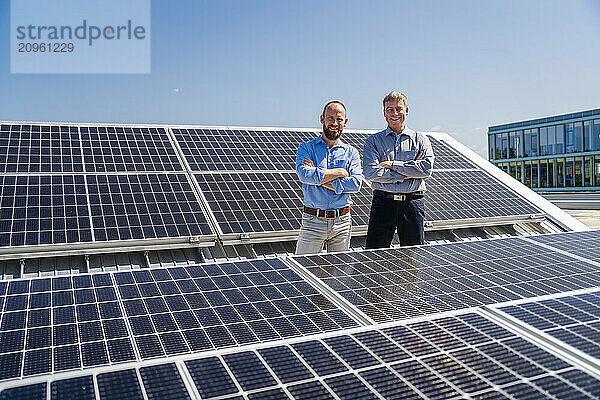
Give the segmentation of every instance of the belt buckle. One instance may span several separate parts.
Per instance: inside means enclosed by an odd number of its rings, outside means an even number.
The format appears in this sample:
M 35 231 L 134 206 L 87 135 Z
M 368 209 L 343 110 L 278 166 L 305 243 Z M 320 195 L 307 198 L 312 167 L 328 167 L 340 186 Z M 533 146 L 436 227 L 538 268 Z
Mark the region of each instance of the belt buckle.
M 338 217 L 339 211 L 340 210 L 336 209 L 334 210 L 326 210 L 325 213 L 325 218 L 328 219 L 334 219 Z M 332 216 L 329 216 L 330 215 Z
M 394 200 L 399 201 L 404 201 L 406 199 L 406 195 L 402 194 L 394 194 Z

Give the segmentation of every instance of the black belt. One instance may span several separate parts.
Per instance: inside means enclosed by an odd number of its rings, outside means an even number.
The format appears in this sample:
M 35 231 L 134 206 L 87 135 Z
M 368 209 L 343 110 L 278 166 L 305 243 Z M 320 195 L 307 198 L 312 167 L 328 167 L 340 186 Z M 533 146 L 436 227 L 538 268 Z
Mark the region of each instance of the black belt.
M 348 206 L 339 209 L 331 210 L 324 210 L 316 209 L 304 206 L 304 212 L 308 214 L 317 216 L 323 218 L 327 218 L 329 219 L 338 217 L 346 214 L 350 212 L 350 207 Z
M 423 198 L 425 193 L 421 192 L 407 193 L 396 194 L 379 190 L 374 190 L 373 193 L 374 196 L 382 197 L 398 201 L 406 201 Z

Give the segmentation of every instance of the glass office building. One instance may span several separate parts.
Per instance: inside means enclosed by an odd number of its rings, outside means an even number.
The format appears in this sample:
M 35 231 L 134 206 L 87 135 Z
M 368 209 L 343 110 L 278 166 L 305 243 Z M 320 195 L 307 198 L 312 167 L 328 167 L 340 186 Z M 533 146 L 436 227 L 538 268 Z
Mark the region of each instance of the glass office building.
M 600 109 L 585 111 L 500 125 L 488 127 L 488 156 L 490 161 L 526 185 L 537 191 L 580 191 L 600 189 Z

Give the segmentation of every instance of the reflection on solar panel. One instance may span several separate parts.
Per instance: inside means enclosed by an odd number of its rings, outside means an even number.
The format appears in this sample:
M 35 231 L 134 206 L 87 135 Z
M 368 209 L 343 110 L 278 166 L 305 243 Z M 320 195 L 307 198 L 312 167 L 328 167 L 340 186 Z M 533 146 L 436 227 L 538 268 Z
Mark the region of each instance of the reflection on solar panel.
M 29 173 L 48 172 L 83 172 L 81 148 L 79 142 L 78 127 L 58 126 L 16 125 L 0 125 L 0 173 L 17 172 Z
M 179 371 L 186 371 L 201 398 L 239 398 L 243 395 L 250 399 L 281 398 L 336 398 L 403 398 L 409 399 L 474 398 L 521 398 L 528 395 L 537 398 L 545 397 L 543 393 L 560 394 L 562 398 L 594 398 L 600 394 L 599 380 L 475 313 L 469 313 L 430 321 L 392 326 L 384 329 L 375 329 L 290 344 L 263 346 L 256 350 L 243 350 L 188 360 L 180 364 L 179 370 L 173 363 L 140 368 L 141 383 L 132 369 L 98 375 L 99 393 L 130 394 L 139 396 L 141 386 L 151 399 L 167 392 L 171 398 L 191 398 Z M 56 391 L 68 388 L 79 391 L 88 390 L 93 399 L 93 382 L 90 375 L 51 382 Z M 7 389 L 0 394 L 0 398 L 13 398 L 19 393 L 40 393 L 43 400 L 44 383 Z M 107 388 L 108 374 L 113 385 Z
M 85 167 L 86 172 L 138 171 L 142 172 L 161 171 L 183 171 L 182 167 L 164 128 L 99 127 L 80 127 Z
M 434 168 L 437 169 L 480 169 L 470 161 L 453 149 L 446 143 L 438 140 L 432 137 L 429 137 L 435 156 Z
M 595 266 L 520 239 L 509 239 L 408 248 L 294 257 L 292 258 L 376 321 L 386 321 L 437 312 L 476 306 L 596 286 L 600 285 L 600 271 Z
M 189 267 L 95 274 L 0 282 L 0 349 L 0 379 L 5 379 L 122 362 L 174 354 L 186 353 L 329 331 L 357 326 L 356 322 L 278 259 L 267 259 L 218 264 L 207 264 Z M 134 342 L 137 348 L 138 358 L 132 346 Z
M 537 237 L 532 237 L 531 239 L 541 243 L 546 244 L 561 250 L 567 251 L 590 260 L 596 261 L 600 261 L 600 230 L 595 231 L 573 232 L 558 234 L 544 235 Z
M 241 173 L 199 174 L 195 175 L 212 212 L 224 234 L 295 230 L 300 229 L 302 213 L 302 191 L 301 184 L 294 172 L 266 172 L 264 173 Z M 367 225 L 371 198 L 371 190 L 364 184 L 360 192 L 352 194 L 353 205 L 351 211 L 354 226 Z
M 427 180 L 427 192 L 425 200 L 426 210 L 426 219 L 430 221 L 436 221 L 496 217 L 517 215 L 538 214 L 542 211 L 506 186 L 483 171 L 448 171 L 438 170 L 433 172 L 431 178 Z
M 499 308 L 504 312 L 552 336 L 554 341 L 559 340 L 593 357 L 600 359 L 600 292 L 570 296 L 558 297 L 557 298 L 518 304 Z
M 5 175 L 0 177 L 0 246 L 16 246 L 61 243 L 70 243 L 91 241 L 90 221 L 87 205 L 85 183 L 82 176 L 65 175 L 61 176 L 15 176 Z
M 175 237 L 211 234 L 211 230 L 200 205 L 185 175 L 181 174 L 140 174 L 138 175 L 87 175 L 87 181 L 95 239 L 99 241 Z

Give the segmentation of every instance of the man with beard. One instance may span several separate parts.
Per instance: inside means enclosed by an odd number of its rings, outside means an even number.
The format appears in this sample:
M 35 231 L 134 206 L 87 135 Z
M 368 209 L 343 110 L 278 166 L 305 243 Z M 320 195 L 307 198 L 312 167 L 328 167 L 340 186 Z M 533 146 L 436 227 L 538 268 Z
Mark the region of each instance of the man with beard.
M 363 162 L 366 179 L 372 181 L 373 196 L 366 242 L 366 249 L 390 247 L 394 232 L 397 231 L 401 246 L 424 244 L 424 217 L 425 211 L 423 198 L 426 189 L 424 180 L 431 176 L 434 159 L 433 151 L 429 140 L 426 135 L 413 131 L 405 125 L 408 109 L 406 96 L 399 92 L 390 92 L 383 100 L 383 114 L 389 126 L 384 130 L 369 136 L 364 144 Z
M 332 101 L 326 104 L 320 117 L 323 128 L 322 135 L 308 142 L 301 143 L 296 154 L 296 172 L 302 184 L 304 211 L 302 215 L 302 225 L 296 248 L 296 254 L 311 254 L 321 252 L 325 243 L 328 252 L 349 250 L 351 227 L 350 205 L 351 205 L 350 193 L 359 192 L 362 180 L 362 171 L 359 153 L 355 148 L 342 142 L 340 138 L 347 122 L 345 105 L 339 101 Z

